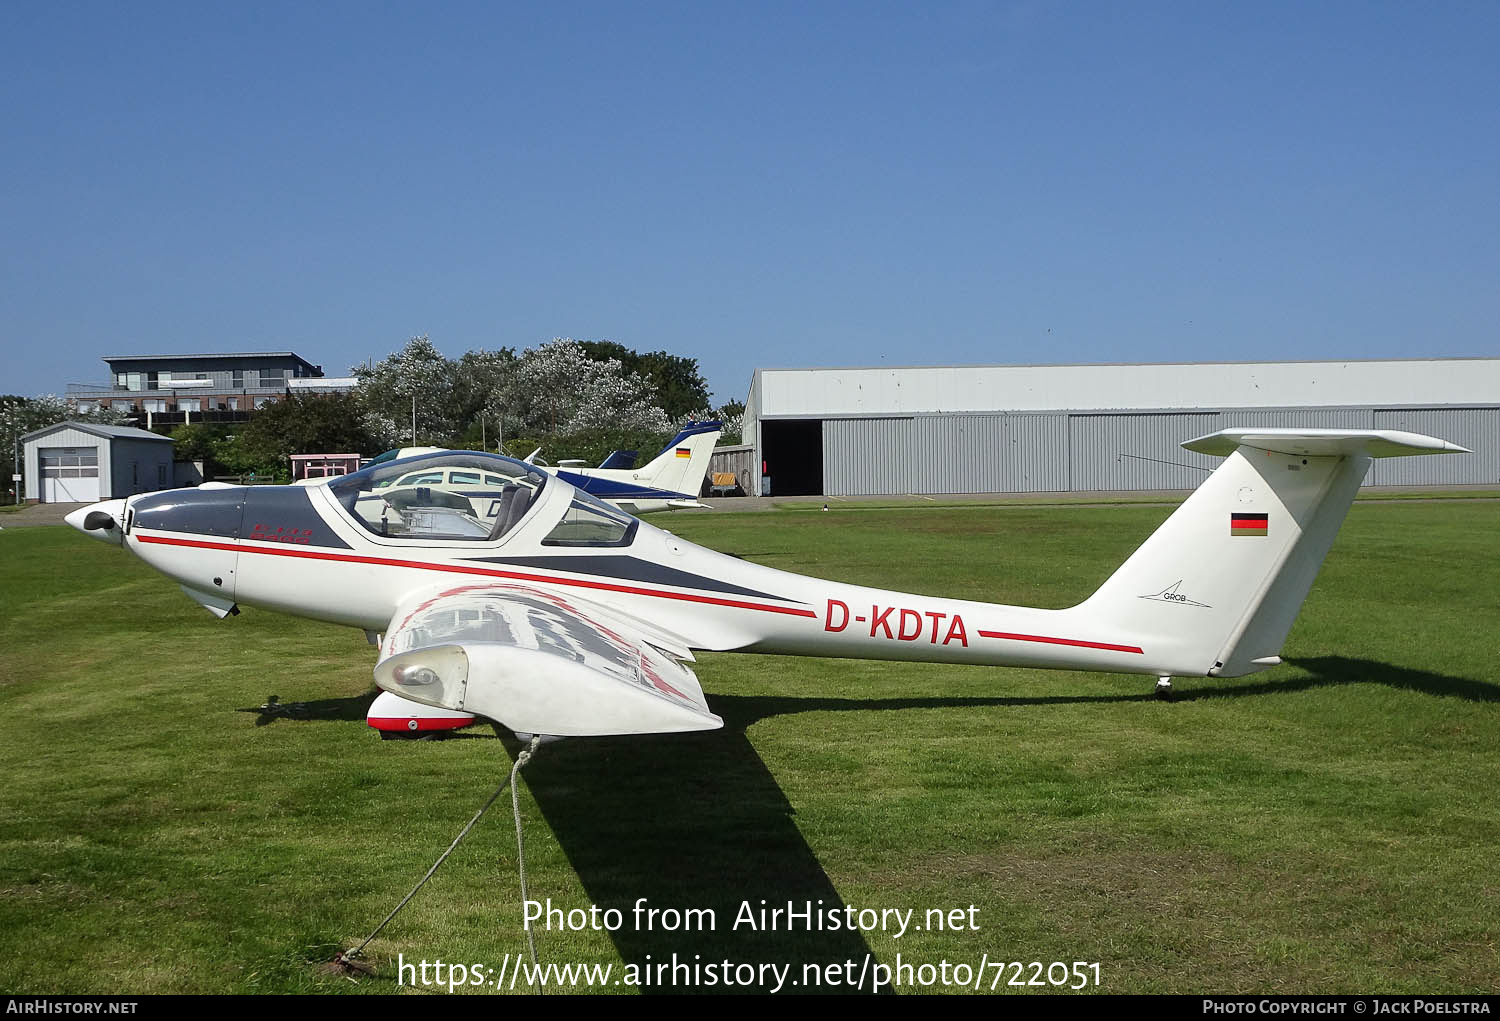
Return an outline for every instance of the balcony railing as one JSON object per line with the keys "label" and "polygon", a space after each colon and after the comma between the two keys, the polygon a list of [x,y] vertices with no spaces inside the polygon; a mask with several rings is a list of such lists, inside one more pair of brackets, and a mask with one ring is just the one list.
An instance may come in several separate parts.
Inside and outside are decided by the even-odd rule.
{"label": "balcony railing", "polygon": [[179,395],[186,398],[201,397],[208,393],[227,396],[281,396],[286,394],[288,388],[284,385],[269,387],[216,387],[212,388],[194,387],[174,388],[170,386],[151,389],[132,390],[107,384],[67,383],[66,396],[71,399],[94,399],[99,400],[140,398],[149,395],[153,397],[174,397]]}
{"label": "balcony railing", "polygon": [[[188,412],[174,411],[149,413],[149,423],[153,426],[162,426],[207,423],[244,423],[254,414],[254,410],[211,410]],[[129,413],[133,421],[144,427],[148,421],[148,413],[141,411]]]}

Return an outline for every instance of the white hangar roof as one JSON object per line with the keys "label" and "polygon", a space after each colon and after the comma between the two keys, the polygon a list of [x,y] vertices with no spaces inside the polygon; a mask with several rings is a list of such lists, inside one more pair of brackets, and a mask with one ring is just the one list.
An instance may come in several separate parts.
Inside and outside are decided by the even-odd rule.
{"label": "white hangar roof", "polygon": [[1366,406],[1494,405],[1500,402],[1500,358],[1454,358],[1450,359],[1215,363],[794,369],[757,369],[751,388],[752,414],[761,419],[1009,411]]}

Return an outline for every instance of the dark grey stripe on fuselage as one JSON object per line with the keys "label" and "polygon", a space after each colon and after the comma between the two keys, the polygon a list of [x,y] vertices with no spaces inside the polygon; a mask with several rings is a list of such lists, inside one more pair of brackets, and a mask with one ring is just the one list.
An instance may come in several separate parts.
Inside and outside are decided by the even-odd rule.
{"label": "dark grey stripe on fuselage", "polygon": [[290,486],[262,486],[221,489],[186,489],[169,491],[136,498],[130,506],[134,515],[132,527],[219,537],[349,549],[348,545],[329,529],[315,509],[305,488]]}
{"label": "dark grey stripe on fuselage", "polygon": [[235,487],[227,489],[188,489],[174,490],[137,497],[129,504],[132,514],[132,529],[137,528],[191,533],[226,538],[239,538],[247,487]]}
{"label": "dark grey stripe on fuselage", "polygon": [[351,549],[349,545],[337,536],[327,525],[314,507],[306,488],[298,486],[248,487],[243,523],[243,538],[255,541],[276,541],[292,544]]}
{"label": "dark grey stripe on fuselage", "polygon": [[790,602],[794,601],[782,597],[628,556],[581,556],[497,557],[472,559],[476,561],[504,566],[525,567],[587,575],[593,575],[621,580],[702,590]]}

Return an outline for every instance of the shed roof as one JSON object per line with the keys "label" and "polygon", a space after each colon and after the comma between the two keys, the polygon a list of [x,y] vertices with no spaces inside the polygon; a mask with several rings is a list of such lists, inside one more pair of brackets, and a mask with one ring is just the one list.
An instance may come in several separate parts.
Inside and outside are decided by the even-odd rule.
{"label": "shed roof", "polygon": [[171,438],[138,428],[71,421],[65,421],[21,435],[22,442],[62,429],[73,429],[92,434],[102,438],[146,440],[171,443],[176,442]]}

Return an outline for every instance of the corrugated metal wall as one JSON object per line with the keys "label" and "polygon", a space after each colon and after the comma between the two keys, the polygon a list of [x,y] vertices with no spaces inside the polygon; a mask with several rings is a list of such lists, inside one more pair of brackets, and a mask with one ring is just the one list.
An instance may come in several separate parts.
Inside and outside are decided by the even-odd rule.
{"label": "corrugated metal wall", "polygon": [[1002,480],[1006,488],[990,491],[1011,492],[1053,492],[1069,490],[1069,465],[1058,454],[1067,448],[1067,416],[1063,414],[1018,414],[1007,416],[1006,458],[1007,474]]}
{"label": "corrugated metal wall", "polygon": [[1374,428],[1402,430],[1440,437],[1470,449],[1472,454],[1382,459],[1375,461],[1370,482],[1377,485],[1423,485],[1482,484],[1500,482],[1500,409],[1449,409],[1377,410],[1373,412]]}
{"label": "corrugated metal wall", "polygon": [[834,495],[926,494],[1054,491],[1067,489],[1067,465],[1060,452],[1066,449],[1066,415],[996,414],[833,420],[824,420],[824,494]]}
{"label": "corrugated metal wall", "polygon": [[1459,485],[1500,483],[1500,408],[1385,410],[1365,408],[1225,410],[1216,412],[964,414],[903,417],[827,419],[823,421],[824,494],[834,496],[1005,492],[1183,490],[1195,488],[1220,460],[1181,449],[1182,441],[1229,427],[1290,427],[1399,429],[1441,437],[1475,450],[1476,454],[1376,460],[1366,485]]}
{"label": "corrugated metal wall", "polygon": [[1178,413],[1166,414],[1068,415],[1068,456],[1072,491],[1104,491],[1142,489],[1191,489],[1196,487],[1218,463],[1218,459],[1183,450],[1180,445],[1183,441],[1220,429],[1218,413]]}
{"label": "corrugated metal wall", "polygon": [[877,418],[873,419],[830,419],[823,422],[824,495],[911,494],[913,473],[912,418]]}

